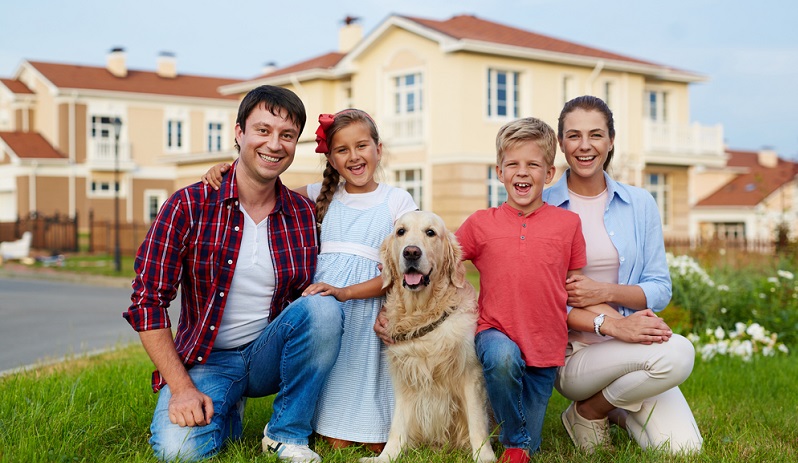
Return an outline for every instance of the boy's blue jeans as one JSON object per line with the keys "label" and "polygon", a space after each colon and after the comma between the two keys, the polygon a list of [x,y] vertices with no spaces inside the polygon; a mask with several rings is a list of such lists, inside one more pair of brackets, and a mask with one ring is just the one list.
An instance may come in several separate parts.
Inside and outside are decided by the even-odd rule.
{"label": "boy's blue jeans", "polygon": [[242,432],[243,398],[248,397],[259,397],[275,394],[272,417],[268,425],[268,436],[278,442],[305,445],[312,431],[311,421],[322,384],[337,358],[343,331],[343,314],[340,303],[333,297],[316,295],[296,300],[268,325],[260,336],[253,342],[240,348],[225,350],[213,350],[205,364],[197,365],[188,371],[196,387],[213,400],[214,414],[211,423],[205,426],[182,427],[171,422],[168,415],[168,406],[171,395],[168,385],[161,389],[152,422],[150,443],[158,459],[165,461],[194,461],[210,457],[217,453],[228,439],[238,439]]}
{"label": "boy's blue jeans", "polygon": [[527,366],[516,343],[500,331],[492,328],[476,334],[475,341],[477,355],[482,364],[488,397],[497,423],[501,426],[500,441],[505,448],[526,448],[530,455],[538,451],[541,443],[541,433],[548,402],[552,393],[558,367],[531,367]]}

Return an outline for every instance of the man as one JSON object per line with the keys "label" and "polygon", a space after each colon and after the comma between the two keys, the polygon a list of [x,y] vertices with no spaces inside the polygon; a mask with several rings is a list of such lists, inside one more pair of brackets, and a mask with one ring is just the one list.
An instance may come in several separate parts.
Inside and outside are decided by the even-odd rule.
{"label": "man", "polygon": [[[239,158],[218,190],[198,182],[176,192],[162,207],[138,252],[135,265],[136,272],[130,306],[124,316],[139,334],[144,347],[157,369],[153,375],[153,391],[160,391],[151,427],[151,444],[159,460],[195,461],[215,455],[228,440],[241,437],[244,398],[275,394],[274,413],[264,431],[263,448],[277,453],[285,461],[322,461],[307,445],[318,393],[338,354],[343,327],[343,312],[334,297],[298,297],[312,280],[318,255],[313,204],[283,186],[278,176],[289,167],[306,120],[304,105],[293,92],[279,87],[261,86],[249,92],[240,104],[235,130]],[[167,307],[181,285],[180,321],[173,341]]]}

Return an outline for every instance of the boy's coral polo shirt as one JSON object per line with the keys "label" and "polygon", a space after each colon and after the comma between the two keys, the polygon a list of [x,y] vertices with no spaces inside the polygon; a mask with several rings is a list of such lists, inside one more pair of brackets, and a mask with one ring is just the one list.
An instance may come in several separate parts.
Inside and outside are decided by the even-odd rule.
{"label": "boy's coral polo shirt", "polygon": [[585,244],[578,214],[545,204],[526,216],[506,203],[499,207],[478,211],[471,215],[455,233],[463,250],[463,259],[472,261],[480,273],[479,316],[477,333],[492,327],[504,333],[518,345],[528,366],[546,367],[563,365],[567,339],[567,318],[565,281],[568,271],[582,268],[586,265]]}

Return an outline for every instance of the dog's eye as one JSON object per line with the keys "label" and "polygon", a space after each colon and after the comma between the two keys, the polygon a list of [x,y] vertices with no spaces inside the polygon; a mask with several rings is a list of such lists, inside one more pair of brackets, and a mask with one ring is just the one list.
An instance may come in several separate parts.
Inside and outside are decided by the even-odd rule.
{"label": "dog's eye", "polygon": [[433,237],[437,235],[436,234],[435,230],[431,229],[429,229],[426,231],[426,235],[429,237]]}
{"label": "dog's eye", "polygon": [[402,236],[404,235],[406,230],[403,228],[399,228],[398,230],[397,228],[396,235],[398,236]]}

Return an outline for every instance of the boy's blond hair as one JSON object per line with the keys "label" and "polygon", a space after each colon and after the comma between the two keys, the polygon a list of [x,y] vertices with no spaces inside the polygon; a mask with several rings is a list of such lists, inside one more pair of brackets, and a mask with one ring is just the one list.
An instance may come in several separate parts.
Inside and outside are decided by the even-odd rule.
{"label": "boy's blond hair", "polygon": [[533,117],[527,117],[510,122],[501,127],[496,138],[497,165],[501,166],[505,150],[511,149],[521,143],[529,141],[535,141],[544,154],[544,159],[548,166],[553,166],[556,153],[557,139],[556,134],[550,126],[541,120]]}

